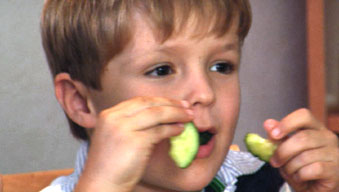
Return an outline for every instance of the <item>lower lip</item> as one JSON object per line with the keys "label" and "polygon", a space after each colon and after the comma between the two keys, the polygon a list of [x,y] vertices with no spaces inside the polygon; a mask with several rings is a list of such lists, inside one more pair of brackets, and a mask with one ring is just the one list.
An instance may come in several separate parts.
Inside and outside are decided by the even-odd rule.
{"label": "lower lip", "polygon": [[209,142],[207,144],[203,145],[200,146],[196,156],[196,158],[205,158],[207,157],[211,155],[209,154],[211,154],[214,147],[215,141],[215,136],[213,136]]}

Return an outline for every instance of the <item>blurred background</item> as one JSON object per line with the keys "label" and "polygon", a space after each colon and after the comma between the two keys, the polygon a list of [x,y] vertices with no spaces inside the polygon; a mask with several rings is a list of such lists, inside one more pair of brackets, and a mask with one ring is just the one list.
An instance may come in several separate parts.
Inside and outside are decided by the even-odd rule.
{"label": "blurred background", "polygon": [[[65,117],[54,96],[52,81],[43,51],[40,38],[39,22],[43,1],[1,0],[0,5],[0,138],[0,173],[4,174],[66,168],[73,168],[75,154],[79,144],[71,135]],[[256,132],[264,136],[266,135],[262,127],[263,121],[268,118],[280,119],[289,113],[301,107],[307,107],[306,46],[305,1],[285,0],[251,0],[253,12],[253,25],[243,48],[243,52],[241,68],[242,97],[241,112],[234,143],[240,145],[241,150],[245,150],[243,143],[244,134],[248,132]],[[338,41],[332,45],[338,47]],[[337,53],[332,53],[334,58]],[[333,19],[334,23],[339,21]]]}

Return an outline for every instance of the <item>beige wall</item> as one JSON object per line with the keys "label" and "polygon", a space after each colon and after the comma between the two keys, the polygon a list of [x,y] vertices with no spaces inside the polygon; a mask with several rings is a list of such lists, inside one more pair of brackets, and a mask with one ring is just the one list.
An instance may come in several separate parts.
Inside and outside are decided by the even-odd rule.
{"label": "beige wall", "polygon": [[[53,95],[52,83],[41,46],[39,32],[39,17],[43,1],[23,0],[0,0],[0,124],[0,173],[12,173],[39,170],[72,167],[74,159],[74,154],[78,145],[70,136],[64,116]],[[243,49],[243,54],[241,70],[242,94],[243,99],[237,135],[234,142],[240,144],[243,149],[243,135],[247,132],[258,132],[264,135],[261,125],[266,118],[280,118],[295,109],[306,105],[305,58],[305,37],[304,6],[303,1],[287,0],[251,0],[254,16],[253,27]]]}
{"label": "beige wall", "polygon": [[77,143],[71,139],[62,111],[56,103],[52,87],[52,83],[42,49],[40,41],[39,26],[39,19],[43,1],[37,0],[1,0],[0,3],[0,112],[0,173],[12,173],[46,169],[53,169],[63,167],[72,167],[74,159],[73,154],[77,147]]}
{"label": "beige wall", "polygon": [[241,69],[242,95],[243,98],[241,112],[235,142],[241,145],[244,150],[243,140],[244,134],[248,132],[258,132],[263,136],[267,136],[262,127],[263,121],[268,118],[280,119],[297,108],[304,107],[307,105],[307,101],[306,72],[306,49],[305,26],[305,2],[292,0],[251,0],[253,11],[253,26],[247,39],[243,50],[243,57]]}

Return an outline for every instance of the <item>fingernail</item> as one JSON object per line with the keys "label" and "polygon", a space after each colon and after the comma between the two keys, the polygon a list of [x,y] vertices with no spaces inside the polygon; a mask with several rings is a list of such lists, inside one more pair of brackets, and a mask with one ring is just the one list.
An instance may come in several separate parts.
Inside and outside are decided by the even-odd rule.
{"label": "fingernail", "polygon": [[270,119],[266,121],[266,125],[269,130],[272,130],[273,129],[275,125],[275,121],[272,119]]}
{"label": "fingernail", "polygon": [[187,108],[190,106],[189,102],[184,100],[181,101],[181,102],[184,107]]}
{"label": "fingernail", "polygon": [[273,156],[270,160],[271,165],[276,168],[280,167],[279,166],[279,165],[275,158]]}
{"label": "fingernail", "polygon": [[194,113],[193,110],[189,109],[186,109],[186,111],[189,115],[193,116]]}
{"label": "fingernail", "polygon": [[276,129],[273,129],[272,134],[273,137],[278,138],[279,138],[279,137],[281,133],[281,132],[278,128],[274,128]]}

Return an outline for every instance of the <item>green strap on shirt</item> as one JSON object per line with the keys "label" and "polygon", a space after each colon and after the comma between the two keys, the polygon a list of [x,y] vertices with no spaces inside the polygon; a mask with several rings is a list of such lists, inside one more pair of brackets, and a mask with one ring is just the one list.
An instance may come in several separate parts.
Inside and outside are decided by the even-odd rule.
{"label": "green strap on shirt", "polygon": [[208,186],[208,187],[212,188],[214,192],[222,192],[226,189],[225,188],[224,184],[220,182],[217,178],[213,178],[213,179]]}

